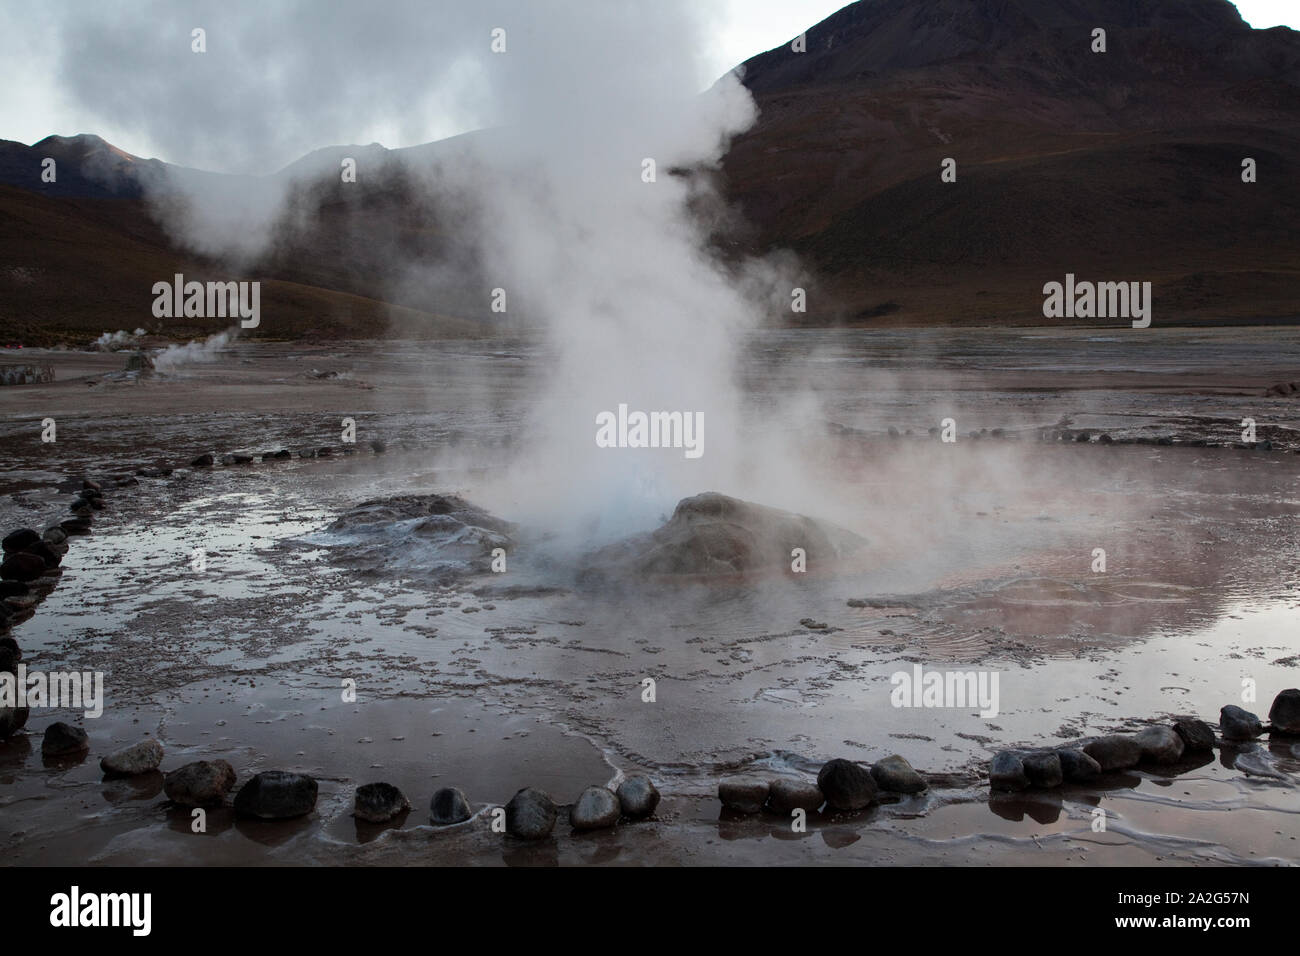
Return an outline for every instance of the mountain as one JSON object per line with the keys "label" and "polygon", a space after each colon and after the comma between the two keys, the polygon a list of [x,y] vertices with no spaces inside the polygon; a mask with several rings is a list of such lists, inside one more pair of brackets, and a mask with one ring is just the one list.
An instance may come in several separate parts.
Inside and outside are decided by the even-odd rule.
{"label": "mountain", "polygon": [[[822,279],[807,314],[814,323],[1042,322],[1042,285],[1071,271],[1084,279],[1153,281],[1158,323],[1300,316],[1300,34],[1286,28],[1252,31],[1224,0],[860,0],[807,30],[804,54],[783,46],[746,61],[742,77],[762,111],[759,123],[733,144],[724,164],[730,191],[752,225],[751,248],[793,247]],[[1242,183],[1242,159],[1256,159],[1258,182]],[[956,182],[941,182],[941,162],[956,160]],[[1094,28],[1105,29],[1106,53],[1091,52]]]}
{"label": "mountain", "polygon": [[[806,31],[806,53],[784,45],[748,60],[739,69],[761,112],[755,126],[732,143],[719,178],[743,225],[717,237],[722,255],[792,249],[808,270],[809,312],[785,318],[802,324],[1042,324],[1043,285],[1072,273],[1084,281],[1152,281],[1156,325],[1250,321],[1300,321],[1300,34],[1288,29],[1251,30],[1225,0],[859,0]],[[394,316],[400,329],[442,335],[492,331],[481,290],[489,286],[458,233],[466,214],[450,196],[430,196],[421,179],[455,139],[394,151],[377,144],[322,148],[266,177],[226,177],[130,156],[95,136],[50,137],[32,146],[0,143],[0,331],[75,340],[107,329],[142,325],[140,291],[175,272],[210,273],[222,266],[177,248],[154,223],[144,195],[162,177],[199,177],[232,198],[292,183],[294,212],[277,225],[271,253],[246,267],[268,283],[286,319],[262,334],[341,336],[380,334]],[[377,173],[343,188],[337,173],[345,155]],[[217,330],[221,323],[192,323],[167,323],[173,335]],[[47,155],[58,161],[58,184],[39,182],[40,161]],[[1258,182],[1241,181],[1246,156],[1257,163]],[[941,181],[941,163],[956,162],[956,182]],[[489,133],[455,138],[491,148]],[[1105,30],[1105,53],[1091,51],[1097,28]]]}

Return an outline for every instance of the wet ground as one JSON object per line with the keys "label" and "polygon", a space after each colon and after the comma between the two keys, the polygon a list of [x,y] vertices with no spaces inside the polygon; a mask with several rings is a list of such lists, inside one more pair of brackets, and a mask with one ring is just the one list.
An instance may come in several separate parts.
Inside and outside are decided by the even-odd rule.
{"label": "wet ground", "polygon": [[[36,710],[25,734],[0,746],[1,846],[12,863],[583,863],[1293,863],[1300,859],[1300,747],[1279,740],[1193,766],[1110,775],[1097,786],[990,798],[983,771],[998,748],[1058,742],[1188,713],[1210,721],[1253,680],[1262,716],[1276,691],[1300,684],[1299,400],[1261,397],[1273,382],[1300,379],[1300,333],[1274,329],[1140,332],[768,333],[753,341],[745,371],[748,407],[777,413],[793,393],[815,395],[819,429],[790,427],[807,482],[716,489],[833,520],[872,542],[867,554],[836,568],[617,592],[581,588],[539,524],[511,508],[521,497],[514,462],[546,352],[530,343],[308,348],[240,344],[214,361],[141,383],[106,379],[124,356],[55,355],[57,384],[0,390],[2,527],[46,526],[68,506],[68,478],[118,474],[163,461],[176,471],[111,490],[92,535],[73,538],[57,587],[14,632],[30,669],[104,671],[108,703],[100,719]],[[419,555],[359,571],[323,529],[360,500],[428,491],[457,492],[523,527],[511,572],[445,583],[423,570]],[[164,770],[201,757],[226,757],[244,779],[265,768],[310,772],[322,782],[316,814],[288,824],[251,824],[214,811],[206,835],[191,834],[188,814],[167,809],[160,778],[104,782],[97,758],[148,733],[165,744]],[[830,756],[872,761],[894,752],[931,777],[930,791],[856,815],[814,816],[803,834],[778,817],[730,818],[713,795],[721,774],[812,774]],[[439,786],[460,786],[480,810],[534,785],[569,803],[583,787],[646,771],[666,795],[654,821],[526,845],[490,832],[485,815],[446,831],[427,827],[428,798]],[[890,675],[915,667],[997,672],[1000,711],[892,706]],[[360,827],[350,815],[354,787],[380,779],[399,785],[415,807],[395,828]],[[73,765],[43,762],[39,733],[59,718],[86,726],[91,754]],[[192,470],[193,455],[324,447],[331,456]],[[1238,449],[1244,416],[1276,447]],[[1039,441],[1041,429],[1090,430],[1093,442]],[[962,440],[947,446],[925,434],[951,415]],[[342,455],[341,418],[357,421],[356,454]],[[57,421],[57,442],[39,442],[45,417]],[[344,681],[356,681],[357,701],[344,703]]]}

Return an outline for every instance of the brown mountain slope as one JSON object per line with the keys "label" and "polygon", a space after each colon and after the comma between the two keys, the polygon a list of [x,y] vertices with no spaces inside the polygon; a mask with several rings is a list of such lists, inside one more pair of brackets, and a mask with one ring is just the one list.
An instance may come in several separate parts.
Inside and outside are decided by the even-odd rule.
{"label": "brown mountain slope", "polygon": [[[1160,324],[1300,316],[1300,36],[1289,30],[1251,31],[1225,0],[923,0],[861,0],[808,30],[806,54],[782,47],[748,61],[744,76],[761,109],[760,123],[732,146],[725,168],[732,194],[753,227],[752,246],[789,245],[821,277],[805,320],[880,323],[1042,322],[1042,285],[1072,271],[1082,279],[1153,281]],[[1241,161],[1249,156],[1258,162],[1259,182],[1241,182]],[[1107,53],[1091,53],[1092,28],[1107,29]],[[940,165],[949,156],[957,161],[957,182],[941,182]]]}

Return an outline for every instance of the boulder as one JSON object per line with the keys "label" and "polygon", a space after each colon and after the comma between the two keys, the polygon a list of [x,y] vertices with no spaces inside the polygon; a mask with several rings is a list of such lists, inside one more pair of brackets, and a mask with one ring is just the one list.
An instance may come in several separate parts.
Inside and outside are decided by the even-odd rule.
{"label": "boulder", "polygon": [[1018,753],[1011,751],[1002,751],[995,755],[990,765],[990,784],[992,789],[1006,791],[1018,791],[1026,789],[1029,785],[1029,779],[1024,768],[1022,756]]}
{"label": "boulder", "polygon": [[843,811],[855,811],[870,805],[876,798],[877,786],[869,770],[854,762],[839,757],[824,764],[818,775],[817,784],[832,809]]}
{"label": "boulder", "polygon": [[43,541],[38,541],[22,553],[35,555],[43,560],[46,570],[59,566],[61,560],[61,555],[54,550],[50,545]]}
{"label": "boulder", "polygon": [[883,790],[902,793],[919,793],[927,788],[926,782],[901,755],[894,754],[876,762],[871,769],[872,776],[878,786]]}
{"label": "boulder", "polygon": [[383,782],[364,784],[356,790],[353,816],[364,821],[374,823],[385,823],[411,809],[411,803],[397,786]]}
{"label": "boulder", "polygon": [[28,528],[21,528],[5,536],[0,544],[5,554],[24,551],[32,545],[40,541],[41,537],[35,530]]}
{"label": "boulder", "polygon": [[205,453],[194,458],[190,463],[191,467],[210,467],[214,465],[215,461],[213,454],[209,453]]}
{"label": "boulder", "polygon": [[53,757],[63,756],[85,752],[89,749],[89,739],[85,730],[60,721],[46,727],[42,743],[42,756]]}
{"label": "boulder", "polygon": [[1183,741],[1185,752],[1201,752],[1214,750],[1215,736],[1214,729],[1206,722],[1193,718],[1181,718],[1173,723],[1173,729]]}
{"label": "boulder", "polygon": [[0,707],[0,740],[7,740],[25,726],[30,713],[30,707]]}
{"label": "boulder", "polygon": [[1135,767],[1142,760],[1142,748],[1131,736],[1113,735],[1091,741],[1083,747],[1084,752],[1097,762],[1102,772],[1108,772]]}
{"label": "boulder", "polygon": [[70,535],[77,534],[85,534],[91,532],[92,524],[90,517],[74,517],[63,520],[59,526],[64,532]]}
{"label": "boulder", "polygon": [[1291,688],[1281,691],[1276,697],[1269,711],[1269,719],[1272,734],[1300,735],[1300,689]]}
{"label": "boulder", "polygon": [[1160,764],[1173,764],[1181,760],[1185,747],[1182,739],[1172,727],[1162,726],[1153,726],[1142,729],[1132,737],[1142,751],[1143,759]]}
{"label": "boulder", "polygon": [[27,582],[33,581],[42,576],[48,570],[44,558],[39,555],[23,552],[8,554],[0,565],[0,579]]}
{"label": "boulder", "polygon": [[796,809],[801,809],[807,812],[815,812],[825,803],[825,796],[815,784],[806,780],[787,777],[778,777],[770,783],[767,808],[776,813],[788,816]]}
{"label": "boulder", "polygon": [[543,839],[551,834],[557,818],[557,808],[547,793],[534,788],[524,788],[517,792],[505,807],[507,832],[520,839],[531,840]]}
{"label": "boulder", "polygon": [[472,810],[463,792],[456,788],[442,788],[433,795],[430,808],[430,821],[433,825],[444,826],[459,823],[469,819],[472,815]]}
{"label": "boulder", "polygon": [[759,813],[768,799],[770,789],[769,781],[748,777],[735,777],[721,780],[718,785],[718,797],[725,808],[737,812],[747,814]]}
{"label": "boulder", "polygon": [[67,541],[68,535],[61,527],[56,525],[46,529],[42,536],[43,540],[48,544],[52,546],[57,546],[63,544]]}
{"label": "boulder", "polygon": [[623,815],[631,819],[638,819],[651,815],[657,807],[661,799],[659,791],[648,777],[639,774],[627,777],[620,783],[617,792]]}
{"label": "boulder", "polygon": [[1259,736],[1263,730],[1261,722],[1255,714],[1233,705],[1222,707],[1219,722],[1221,733],[1225,739],[1240,741],[1253,739]]}
{"label": "boulder", "polygon": [[211,761],[198,761],[187,764],[167,774],[164,779],[164,793],[173,803],[187,807],[209,807],[221,805],[236,780],[236,774],[233,768],[227,761],[218,759]]}
{"label": "boulder", "polygon": [[0,580],[0,600],[11,597],[25,597],[30,594],[31,590],[30,586],[25,582],[9,580]]}
{"label": "boulder", "polygon": [[580,831],[608,828],[616,824],[622,813],[619,801],[615,794],[604,786],[592,786],[585,789],[570,810],[570,821],[573,828]]}
{"label": "boulder", "polygon": [[117,750],[101,759],[100,766],[106,776],[133,776],[157,770],[164,756],[164,751],[160,742],[152,737]]}
{"label": "boulder", "polygon": [[1102,772],[1099,763],[1081,750],[1070,748],[1066,748],[1055,751],[1061,766],[1063,779],[1070,782],[1085,782],[1093,780]]}
{"label": "boulder", "polygon": [[315,807],[318,791],[317,781],[309,776],[292,772],[271,770],[257,774],[239,790],[234,799],[234,809],[238,815],[270,820],[295,818],[310,813]]}
{"label": "boulder", "polygon": [[1060,786],[1064,779],[1063,769],[1058,755],[1053,751],[1031,753],[1022,757],[1022,765],[1025,775],[1031,786],[1039,788],[1054,788]]}

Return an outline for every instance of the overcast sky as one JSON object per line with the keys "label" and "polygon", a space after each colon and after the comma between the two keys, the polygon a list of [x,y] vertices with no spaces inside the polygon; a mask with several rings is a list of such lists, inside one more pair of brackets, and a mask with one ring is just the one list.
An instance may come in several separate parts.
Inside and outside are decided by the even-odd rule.
{"label": "overcast sky", "polygon": [[[259,65],[278,55],[292,64],[295,58],[281,46],[272,45],[272,0],[0,0],[0,138],[33,143],[52,133],[93,132],[134,154],[215,169],[223,165],[205,155],[212,145],[191,132],[189,142],[168,135],[169,121],[137,114],[152,73],[177,76],[161,69],[142,52],[162,41],[177,47],[188,43],[188,26],[209,24],[212,67],[219,64],[222,17],[240,17],[242,47],[258,46]],[[377,142],[397,148],[450,136],[480,125],[489,105],[477,102],[474,64],[437,65],[450,57],[438,44],[449,42],[457,24],[444,24],[445,29],[426,35],[414,28],[411,32],[412,61],[379,53],[382,64],[369,86],[330,72],[331,56],[344,63],[354,46],[358,60],[394,45],[378,28],[368,37],[369,20],[357,20],[323,39],[320,12],[340,8],[374,10],[374,2],[304,3],[300,18],[287,18],[297,40],[297,59],[312,57],[311,72],[319,72],[319,89],[328,89],[333,82],[348,88],[338,94],[355,101],[334,112],[340,122],[250,131],[280,139],[267,157],[245,157],[248,163],[287,162],[320,145]],[[844,0],[693,0],[696,48],[682,66],[695,71],[701,87],[754,54],[774,48],[845,5]],[[1282,24],[1300,29],[1300,3],[1297,0],[1240,0],[1236,4],[1245,20],[1258,29]],[[532,13],[547,6],[477,1],[450,5],[490,17],[494,7],[507,24],[520,5]],[[362,96],[393,98],[412,94],[409,109],[358,111],[356,102]],[[224,65],[236,88],[242,76],[249,87],[240,93],[253,96],[253,81],[237,61]],[[193,111],[203,111],[202,82],[194,83]],[[240,103],[238,95],[212,107],[230,112]],[[467,13],[458,26],[476,32],[481,26]],[[441,7],[435,0],[424,0],[410,9],[427,11]],[[190,101],[180,78],[172,100]],[[213,133],[229,128],[230,115],[212,123]],[[412,87],[426,85],[435,92],[422,100]],[[582,0],[605,8],[609,0]],[[182,44],[171,44],[170,36],[179,32]],[[356,129],[358,114],[368,118]],[[319,44],[339,43],[333,51]]]}

